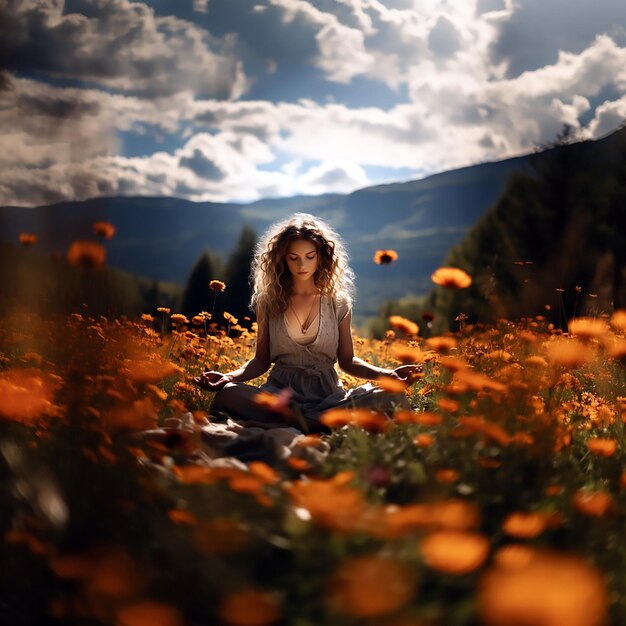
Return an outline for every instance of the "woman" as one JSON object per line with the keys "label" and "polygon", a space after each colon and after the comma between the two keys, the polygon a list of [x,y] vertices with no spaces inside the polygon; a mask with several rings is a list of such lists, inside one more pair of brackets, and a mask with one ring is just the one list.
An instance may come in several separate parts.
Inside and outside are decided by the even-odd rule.
{"label": "woman", "polygon": [[[211,408],[213,413],[225,413],[238,419],[267,420],[268,416],[260,401],[259,391],[271,392],[290,402],[290,409],[284,411],[286,416],[293,410],[311,431],[326,430],[319,420],[325,410],[340,407],[369,407],[391,413],[396,407],[409,408],[405,394],[389,394],[368,383],[350,391],[345,390],[333,365],[337,362],[342,370],[355,377],[374,380],[383,375],[406,382],[421,366],[407,365],[392,369],[378,368],[354,356],[351,329],[351,312],[353,276],[342,240],[325,222],[308,214],[298,213],[287,220],[271,226],[257,246],[252,267],[253,290],[251,307],[256,310],[258,331],[255,357],[238,369],[227,373],[207,371],[194,380],[205,389],[217,392]],[[274,363],[266,384],[257,388],[244,383],[264,374]]]}

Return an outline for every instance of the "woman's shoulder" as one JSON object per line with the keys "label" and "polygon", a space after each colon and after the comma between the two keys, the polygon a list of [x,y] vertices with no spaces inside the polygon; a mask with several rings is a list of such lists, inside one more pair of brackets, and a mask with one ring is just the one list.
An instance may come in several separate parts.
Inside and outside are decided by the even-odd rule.
{"label": "woman's shoulder", "polygon": [[341,323],[349,313],[352,307],[352,302],[350,297],[344,294],[336,294],[332,299],[338,322]]}

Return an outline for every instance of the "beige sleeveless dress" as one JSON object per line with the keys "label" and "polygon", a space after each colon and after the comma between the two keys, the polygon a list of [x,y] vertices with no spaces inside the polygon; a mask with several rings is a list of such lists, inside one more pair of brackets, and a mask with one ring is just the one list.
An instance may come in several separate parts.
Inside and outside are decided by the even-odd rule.
{"label": "beige sleeveless dress", "polygon": [[335,300],[328,296],[322,296],[320,300],[319,329],[314,341],[305,345],[300,344],[290,336],[284,314],[270,316],[269,323],[270,355],[273,365],[267,381],[260,389],[274,393],[286,388],[291,389],[293,398],[306,419],[318,419],[325,410],[340,407],[369,407],[388,412],[392,411],[396,408],[409,408],[405,394],[388,394],[371,383],[367,383],[347,391],[339,379],[335,366],[339,340],[339,325],[349,311],[349,304],[344,299]]}

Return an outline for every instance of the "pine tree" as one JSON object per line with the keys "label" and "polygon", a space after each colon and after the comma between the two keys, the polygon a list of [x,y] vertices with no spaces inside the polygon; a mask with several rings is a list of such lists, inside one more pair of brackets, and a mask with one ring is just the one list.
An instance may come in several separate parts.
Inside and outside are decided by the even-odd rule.
{"label": "pine tree", "polygon": [[212,256],[206,249],[196,262],[189,276],[183,295],[181,307],[181,312],[189,318],[203,311],[212,311],[214,299],[214,293],[210,291],[209,286],[210,281],[214,279],[219,279],[219,261]]}
{"label": "pine tree", "polygon": [[227,287],[224,300],[224,309],[240,319],[250,314],[249,305],[251,292],[249,279],[251,265],[257,238],[254,230],[247,226],[242,229],[240,237],[236,246],[229,258],[225,274]]}

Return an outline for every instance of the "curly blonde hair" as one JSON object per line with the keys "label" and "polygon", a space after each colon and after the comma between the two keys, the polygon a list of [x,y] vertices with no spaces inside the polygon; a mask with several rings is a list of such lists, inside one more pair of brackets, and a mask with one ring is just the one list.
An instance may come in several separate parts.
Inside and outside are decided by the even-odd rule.
{"label": "curly blonde hair", "polygon": [[348,263],[348,255],[342,239],[325,221],[306,213],[296,213],[287,219],[272,225],[261,238],[256,247],[251,269],[252,294],[250,306],[254,311],[261,300],[269,315],[283,313],[288,307],[288,299],[292,292],[293,280],[286,262],[286,255],[291,242],[301,239],[310,241],[315,245],[318,255],[319,263],[314,275],[314,283],[323,295],[328,295],[335,299],[345,299],[351,306],[354,287],[354,274]]}

